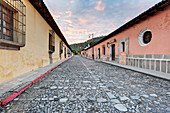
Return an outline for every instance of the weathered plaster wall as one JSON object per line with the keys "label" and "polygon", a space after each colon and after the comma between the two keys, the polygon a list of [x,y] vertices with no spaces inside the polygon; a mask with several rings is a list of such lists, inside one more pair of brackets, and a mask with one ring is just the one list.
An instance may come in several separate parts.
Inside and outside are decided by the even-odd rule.
{"label": "weathered plaster wall", "polygon": [[[170,6],[168,6],[168,7],[163,10],[165,11],[160,11],[153,16],[148,17],[146,20],[139,22],[141,23],[136,24],[128,29],[100,43],[93,48],[97,49],[100,48],[100,56],[103,57],[110,56],[110,48],[107,48],[107,42],[111,42],[109,41],[115,39],[118,40],[114,43],[111,44],[115,44],[115,52],[117,56],[118,54],[118,41],[127,38],[129,38],[129,49],[128,54],[131,55],[135,55],[154,54],[170,54],[170,42],[169,38],[170,34]],[[138,41],[138,37],[140,33],[144,28],[147,28],[151,30],[152,32],[152,39],[150,43],[146,46],[140,46],[139,42]],[[106,49],[106,54],[107,55],[103,56],[102,51],[102,46],[105,45]],[[119,53],[120,51],[120,44],[119,46]],[[125,45],[125,49],[126,51],[126,47]],[[111,45],[110,43],[109,47]],[[87,50],[90,51],[90,50],[91,49]],[[96,53],[95,56],[96,58]]]}
{"label": "weathered plaster wall", "polygon": [[[49,46],[49,30],[51,30],[50,26],[47,23],[28,1],[29,0],[23,0],[23,1],[26,6],[26,43],[25,47],[22,47],[21,50],[18,51],[14,50],[4,50],[0,49],[0,83],[4,82],[11,79],[23,74],[31,71],[44,66],[49,65],[49,56],[48,52]],[[53,55],[53,60],[54,62],[59,60],[59,44],[60,40],[58,36],[56,35],[55,34],[56,49],[55,53]]]}
{"label": "weathered plaster wall", "polygon": [[52,56],[53,60],[53,62],[55,62],[59,60],[60,60],[59,51],[60,46],[60,42],[61,40],[57,34],[55,34],[55,51]]}

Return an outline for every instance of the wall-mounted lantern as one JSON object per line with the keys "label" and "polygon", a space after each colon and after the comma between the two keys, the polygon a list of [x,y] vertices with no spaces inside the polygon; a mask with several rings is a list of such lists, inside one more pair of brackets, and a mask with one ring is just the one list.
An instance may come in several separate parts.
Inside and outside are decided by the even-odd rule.
{"label": "wall-mounted lantern", "polygon": [[109,49],[109,44],[117,42],[116,41],[116,39],[112,39],[114,40],[110,40],[110,42],[107,42],[107,46]]}
{"label": "wall-mounted lantern", "polygon": [[114,39],[109,42],[112,43],[116,42],[116,39]]}

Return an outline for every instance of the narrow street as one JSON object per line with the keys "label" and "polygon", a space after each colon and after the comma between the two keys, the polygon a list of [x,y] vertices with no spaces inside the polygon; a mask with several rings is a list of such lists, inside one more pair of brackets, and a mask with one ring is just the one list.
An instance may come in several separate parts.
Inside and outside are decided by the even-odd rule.
{"label": "narrow street", "polygon": [[26,112],[47,113],[57,112],[63,113],[67,112],[72,113],[101,113],[106,112],[104,113],[135,112],[142,112],[140,113],[151,112],[155,113],[157,112],[161,113],[170,112],[170,82],[168,81],[125,69],[102,63],[86,59],[79,56],[74,56],[69,60],[65,63],[46,76],[38,82],[28,89],[17,98],[2,108],[0,110],[1,113],[5,112],[10,113]]}

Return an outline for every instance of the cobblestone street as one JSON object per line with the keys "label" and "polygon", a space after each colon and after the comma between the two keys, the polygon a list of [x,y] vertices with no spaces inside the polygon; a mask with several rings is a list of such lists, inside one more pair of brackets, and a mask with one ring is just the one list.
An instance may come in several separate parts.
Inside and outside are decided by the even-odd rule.
{"label": "cobblestone street", "polygon": [[1,113],[5,112],[9,113],[28,112],[37,112],[52,113],[56,113],[60,112],[65,113],[69,112],[70,113],[103,113],[103,112],[107,113],[132,112],[139,112],[143,113],[147,112],[160,113],[166,113],[170,112],[170,82],[168,81],[125,69],[102,63],[86,59],[78,56],[74,56],[64,64],[60,66],[28,89],[18,97],[7,105],[1,108],[0,109]]}

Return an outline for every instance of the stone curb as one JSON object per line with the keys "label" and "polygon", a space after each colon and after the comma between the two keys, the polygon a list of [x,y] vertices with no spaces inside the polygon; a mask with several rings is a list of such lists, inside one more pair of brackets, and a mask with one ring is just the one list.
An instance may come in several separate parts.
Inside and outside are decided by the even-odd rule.
{"label": "stone curb", "polygon": [[156,71],[145,69],[135,67],[131,66],[124,65],[116,63],[115,63],[108,61],[96,60],[90,59],[92,58],[82,57],[84,58],[95,61],[108,64],[111,65],[112,65],[126,69],[138,72],[152,76],[166,80],[170,80],[170,74]]}
{"label": "stone curb", "polygon": [[63,64],[67,61],[71,59],[73,57],[71,57],[66,60],[62,62],[56,66],[45,73],[41,75],[34,80],[21,86],[17,89],[15,91],[12,95],[9,96],[5,99],[0,102],[0,108],[8,103],[13,100],[23,92],[30,87],[35,83],[48,74],[59,66]]}

